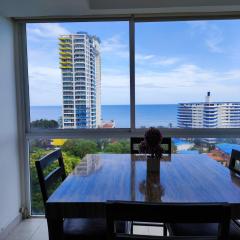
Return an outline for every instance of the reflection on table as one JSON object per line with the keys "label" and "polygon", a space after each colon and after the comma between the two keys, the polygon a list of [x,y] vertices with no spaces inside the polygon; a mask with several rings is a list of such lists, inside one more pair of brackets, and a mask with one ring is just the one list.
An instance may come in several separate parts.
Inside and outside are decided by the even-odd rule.
{"label": "reflection on table", "polygon": [[79,165],[76,166],[72,174],[75,175],[83,176],[87,176],[97,171],[101,168],[101,159],[99,155],[87,155],[87,156],[83,158],[79,164]]}
{"label": "reflection on table", "polygon": [[138,190],[143,196],[144,194],[145,201],[150,202],[161,202],[161,198],[164,194],[164,188],[161,184],[160,179],[160,170],[161,164],[159,164],[163,161],[171,161],[171,155],[164,155],[160,158],[153,158],[149,155],[143,154],[135,154],[137,155],[132,155],[131,160],[131,187],[132,199],[134,202],[135,198],[135,187],[136,181],[135,183],[136,165],[136,161],[142,161],[146,162],[146,178],[142,180],[139,184]]}

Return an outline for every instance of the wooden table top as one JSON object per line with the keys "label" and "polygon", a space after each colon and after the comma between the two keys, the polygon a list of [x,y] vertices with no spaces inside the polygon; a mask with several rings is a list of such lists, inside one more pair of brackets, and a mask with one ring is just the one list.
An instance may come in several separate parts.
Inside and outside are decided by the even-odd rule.
{"label": "wooden table top", "polygon": [[51,196],[46,204],[53,206],[65,203],[82,205],[92,204],[101,206],[108,200],[138,201],[157,202],[168,202],[191,203],[196,202],[200,203],[207,202],[228,202],[240,208],[240,178],[234,174],[227,168],[223,166],[219,163],[211,159],[205,154],[173,154],[169,156],[165,156],[159,161],[149,160],[145,155],[117,154],[96,154],[92,155],[87,155],[75,169],[73,173],[66,178],[65,180]]}

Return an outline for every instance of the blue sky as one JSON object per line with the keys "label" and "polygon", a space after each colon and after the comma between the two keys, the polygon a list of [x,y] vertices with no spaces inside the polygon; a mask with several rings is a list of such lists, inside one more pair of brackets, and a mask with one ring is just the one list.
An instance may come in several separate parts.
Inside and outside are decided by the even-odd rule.
{"label": "blue sky", "polygon": [[[240,20],[224,20],[219,21],[201,21],[136,23],[136,104],[160,104],[196,101],[203,101],[207,91],[212,91],[212,101],[240,101],[239,95],[240,75]],[[61,77],[61,72],[59,68],[58,43],[58,35],[63,34],[75,33],[79,31],[85,31],[92,35],[98,36],[101,40],[102,76],[102,104],[129,104],[129,35],[127,22],[103,22],[93,23],[48,23],[28,24],[27,28],[30,96],[31,105],[61,105],[62,100]]]}

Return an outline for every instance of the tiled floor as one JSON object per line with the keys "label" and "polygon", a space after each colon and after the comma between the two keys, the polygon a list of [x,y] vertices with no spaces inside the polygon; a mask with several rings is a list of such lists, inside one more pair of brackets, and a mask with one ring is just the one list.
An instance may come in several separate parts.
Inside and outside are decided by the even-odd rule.
{"label": "tiled floor", "polygon": [[[6,239],[7,240],[48,240],[48,235],[47,224],[46,219],[42,218],[33,218],[31,219],[25,220],[19,224],[16,228]],[[134,233],[136,234],[157,235],[161,235],[162,233],[162,229],[157,227],[151,227],[135,226],[134,229]]]}
{"label": "tiled floor", "polygon": [[46,219],[42,218],[31,218],[33,219],[28,219],[21,222],[16,228],[6,239],[7,240],[48,240],[48,235],[47,224]]}

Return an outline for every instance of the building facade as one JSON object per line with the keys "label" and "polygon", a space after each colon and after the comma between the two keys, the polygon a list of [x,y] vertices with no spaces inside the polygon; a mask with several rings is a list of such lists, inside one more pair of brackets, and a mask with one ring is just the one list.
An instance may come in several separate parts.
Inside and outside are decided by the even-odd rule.
{"label": "building facade", "polygon": [[188,103],[178,103],[178,127],[181,128],[240,128],[240,102],[211,102],[210,97],[210,92],[208,92],[206,97],[205,102]]}
{"label": "building facade", "polygon": [[91,36],[85,32],[78,32],[77,34],[65,35],[61,35],[59,38],[59,44],[60,66],[62,73],[63,104],[62,113],[62,126],[64,129],[75,128],[98,128],[101,124],[101,67],[100,44],[100,40],[95,36]]}

